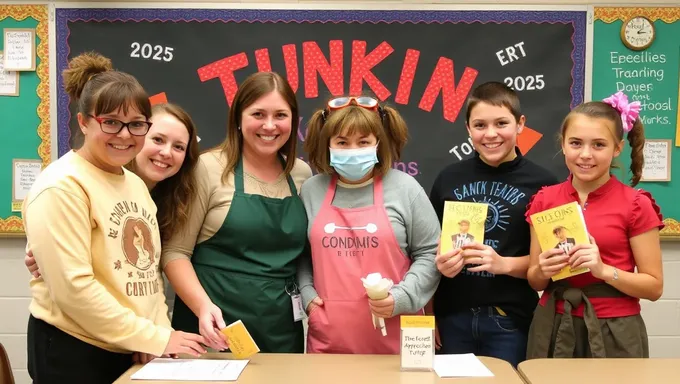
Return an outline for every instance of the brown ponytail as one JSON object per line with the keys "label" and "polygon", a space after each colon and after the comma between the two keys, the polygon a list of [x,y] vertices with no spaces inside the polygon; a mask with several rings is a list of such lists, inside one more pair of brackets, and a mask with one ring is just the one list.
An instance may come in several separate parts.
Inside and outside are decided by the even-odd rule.
{"label": "brown ponytail", "polygon": [[322,140],[321,133],[324,123],[324,110],[316,110],[308,120],[303,147],[309,158],[309,164],[315,171],[323,173],[329,173],[333,171],[329,164],[330,161],[328,152],[327,145],[319,145]]}
{"label": "brown ponytail", "polygon": [[101,55],[94,52],[87,52],[72,59],[69,63],[68,68],[62,72],[65,90],[72,100],[76,101],[80,99],[83,91],[88,81],[97,74],[113,70],[111,60]]}
{"label": "brown ponytail", "polygon": [[408,140],[408,128],[406,123],[398,112],[398,111],[391,107],[386,106],[382,108],[384,112],[383,124],[385,128],[386,134],[390,136],[390,140],[392,149],[392,161],[400,161],[401,153]]}
{"label": "brown ponytail", "polygon": [[627,138],[631,148],[631,159],[630,170],[632,174],[630,186],[636,186],[639,182],[641,178],[643,165],[644,165],[644,146],[645,142],[644,131],[644,127],[639,117],[635,122],[632,128],[627,134]]}
{"label": "brown ponytail", "polygon": [[70,60],[68,68],[63,71],[64,86],[71,99],[77,102],[79,112],[86,116],[90,114],[97,115],[109,113],[122,109],[122,113],[128,113],[129,108],[135,108],[148,119],[151,115],[151,106],[146,92],[137,80],[129,74],[113,70],[111,60],[95,52],[88,52],[77,56]]}

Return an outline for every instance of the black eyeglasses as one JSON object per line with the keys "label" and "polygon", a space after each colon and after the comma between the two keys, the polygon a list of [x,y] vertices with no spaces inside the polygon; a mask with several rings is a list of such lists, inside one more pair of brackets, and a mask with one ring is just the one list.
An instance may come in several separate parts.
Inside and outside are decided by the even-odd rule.
{"label": "black eyeglasses", "polygon": [[151,122],[143,121],[132,121],[125,123],[117,119],[102,117],[97,117],[92,115],[88,115],[99,123],[102,131],[109,134],[117,134],[122,131],[123,128],[127,127],[130,134],[136,136],[145,136],[149,130],[152,124]]}

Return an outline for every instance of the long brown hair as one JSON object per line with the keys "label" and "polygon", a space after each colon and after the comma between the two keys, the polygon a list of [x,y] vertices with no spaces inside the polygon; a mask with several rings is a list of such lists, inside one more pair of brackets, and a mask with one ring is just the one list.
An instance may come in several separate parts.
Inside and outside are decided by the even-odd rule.
{"label": "long brown hair", "polygon": [[[563,142],[570,119],[576,114],[581,114],[593,118],[601,118],[610,121],[614,127],[614,132],[612,132],[616,140],[616,145],[623,140],[624,134],[623,126],[620,113],[613,106],[601,101],[590,101],[582,104],[573,109],[566,117],[563,122],[560,132],[560,142]],[[627,134],[627,138],[631,148],[631,159],[630,170],[632,174],[630,182],[630,186],[636,186],[639,182],[641,178],[644,161],[644,152],[643,154],[645,140],[644,131],[644,126],[638,117],[632,128]]]}
{"label": "long brown hair", "polygon": [[[152,106],[152,115],[165,114],[171,115],[186,127],[189,135],[185,158],[180,168],[176,174],[159,182],[150,192],[157,207],[157,216],[162,242],[166,241],[179,231],[184,230],[189,217],[192,202],[196,196],[197,190],[194,180],[195,169],[200,153],[197,138],[197,129],[189,114],[177,104],[163,103]],[[139,174],[135,159],[126,167],[133,172]]]}
{"label": "long brown hair", "polygon": [[278,92],[290,107],[292,116],[292,124],[290,136],[288,140],[278,152],[286,157],[284,171],[286,176],[290,174],[296,160],[296,152],[297,136],[299,121],[299,111],[296,96],[288,82],[276,72],[257,72],[246,78],[239,88],[234,98],[229,114],[227,133],[225,140],[218,147],[226,159],[226,165],[222,177],[222,182],[227,184],[228,176],[235,168],[242,155],[243,145],[243,137],[239,129],[241,122],[243,111],[262,97],[274,91]]}
{"label": "long brown hair", "polygon": [[[305,152],[307,152],[310,165],[319,173],[331,174],[335,172],[330,163],[330,154],[329,147],[331,138],[339,134],[352,135],[357,132],[363,135],[374,134],[378,141],[377,156],[380,164],[375,168],[376,175],[385,175],[392,166],[393,162],[399,160],[403,149],[408,140],[408,129],[406,123],[396,109],[384,105],[380,107],[381,113],[355,105],[351,105],[329,113],[325,108],[317,110],[308,121],[304,146]],[[324,119],[324,114],[329,117]]]}
{"label": "long brown hair", "polygon": [[148,119],[151,115],[151,107],[148,95],[142,86],[132,75],[114,70],[111,64],[111,60],[95,52],[87,52],[75,57],[69,61],[68,67],[63,72],[64,86],[67,93],[73,101],[77,101],[78,111],[88,120],[90,114],[97,115],[109,113],[122,109],[123,114],[127,114],[130,108],[135,108]]}

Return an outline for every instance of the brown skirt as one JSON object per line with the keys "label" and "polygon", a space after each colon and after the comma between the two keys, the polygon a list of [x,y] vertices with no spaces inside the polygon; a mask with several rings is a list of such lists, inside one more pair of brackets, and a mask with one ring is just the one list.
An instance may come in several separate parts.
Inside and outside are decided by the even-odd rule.
{"label": "brown skirt", "polygon": [[[640,315],[613,318],[597,319],[589,297],[621,297],[626,295],[605,283],[599,283],[581,288],[574,288],[562,281],[549,286],[550,297],[545,306],[537,305],[529,332],[527,348],[527,359],[542,358],[583,358],[587,357],[604,358],[626,357],[631,358],[649,358],[648,338],[645,323]],[[571,314],[572,308],[577,308],[580,304],[584,304],[584,317],[578,317]],[[564,314],[555,313],[556,302],[559,298],[564,300]]]}
{"label": "brown skirt", "polygon": [[[648,338],[646,327],[640,314],[632,316],[602,319],[598,319],[606,358],[649,358]],[[591,358],[593,354],[590,347],[588,331],[584,319],[574,316],[573,320],[574,334],[566,333],[567,341],[563,338],[560,342],[574,345],[574,350],[572,356],[554,356],[555,347],[558,331],[563,314],[556,314],[548,351],[548,358],[558,357]],[[527,358],[535,354],[534,349],[536,345],[535,340],[536,335],[531,328],[529,334],[527,352]]]}

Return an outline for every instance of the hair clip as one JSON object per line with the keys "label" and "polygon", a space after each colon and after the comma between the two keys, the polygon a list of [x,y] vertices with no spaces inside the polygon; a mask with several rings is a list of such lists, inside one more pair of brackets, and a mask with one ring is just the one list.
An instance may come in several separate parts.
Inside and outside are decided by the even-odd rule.
{"label": "hair clip", "polygon": [[639,101],[634,101],[629,104],[628,97],[623,92],[619,91],[613,95],[604,99],[603,102],[611,106],[618,111],[621,117],[624,132],[630,132],[639,116],[641,105]]}

